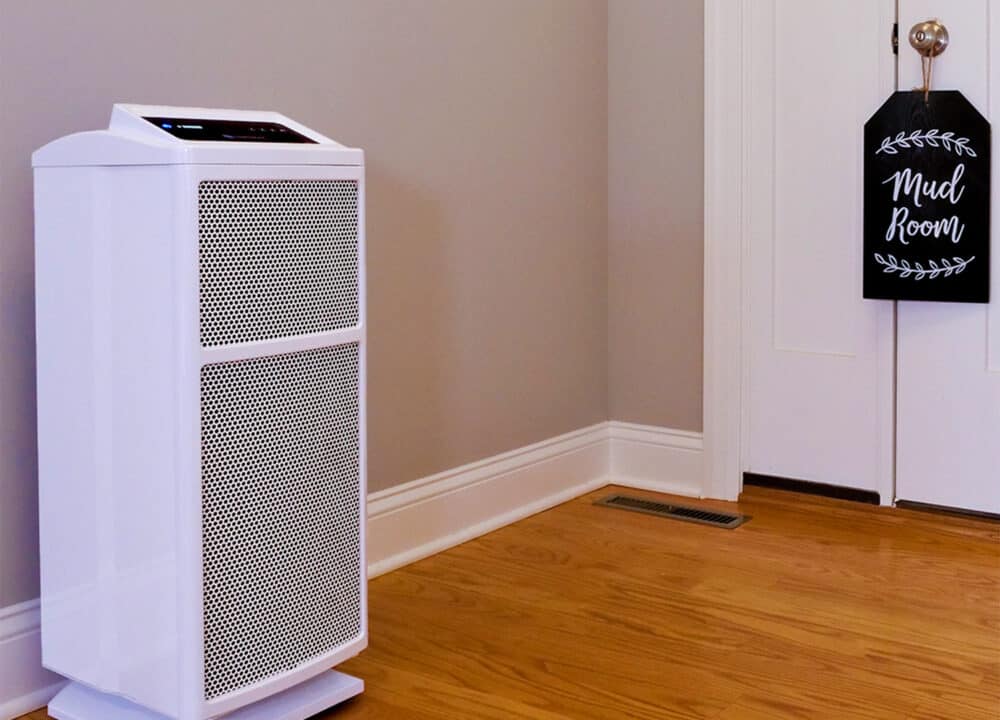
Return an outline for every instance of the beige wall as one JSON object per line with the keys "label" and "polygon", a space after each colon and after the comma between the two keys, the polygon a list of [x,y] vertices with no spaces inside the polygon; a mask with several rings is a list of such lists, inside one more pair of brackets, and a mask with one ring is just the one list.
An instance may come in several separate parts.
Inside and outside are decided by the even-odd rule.
{"label": "beige wall", "polygon": [[703,0],[609,0],[609,400],[612,419],[700,432],[702,425],[703,113]]}
{"label": "beige wall", "polygon": [[367,152],[369,185],[370,383],[370,482],[374,491],[607,419],[607,12],[605,0],[220,0],[174,3],[127,0],[52,0],[0,4],[0,407],[0,608],[37,594],[32,302],[31,150],[64,133],[105,126],[112,101],[275,109]]}

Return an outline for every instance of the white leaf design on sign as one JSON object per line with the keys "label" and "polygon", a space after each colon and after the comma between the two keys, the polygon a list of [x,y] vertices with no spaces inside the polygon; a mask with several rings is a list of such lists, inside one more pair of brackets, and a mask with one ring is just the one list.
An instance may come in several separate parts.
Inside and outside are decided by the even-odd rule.
{"label": "white leaf design on sign", "polygon": [[887,136],[882,142],[875,154],[881,154],[894,155],[898,154],[898,147],[908,149],[912,146],[923,148],[925,144],[931,147],[942,147],[961,156],[967,155],[974,158],[978,156],[975,150],[969,146],[970,138],[962,137],[956,137],[954,132],[949,131],[942,134],[938,129],[931,129],[924,132],[917,130],[908,135],[905,131],[898,133],[895,137]]}
{"label": "white leaf design on sign", "polygon": [[883,273],[899,273],[900,278],[913,278],[914,280],[935,279],[942,276],[946,277],[963,272],[977,257],[973,256],[966,259],[961,257],[943,258],[938,262],[930,260],[926,269],[920,261],[912,264],[904,258],[900,263],[893,255],[884,256],[879,253],[874,253],[873,257],[877,263],[883,267]]}

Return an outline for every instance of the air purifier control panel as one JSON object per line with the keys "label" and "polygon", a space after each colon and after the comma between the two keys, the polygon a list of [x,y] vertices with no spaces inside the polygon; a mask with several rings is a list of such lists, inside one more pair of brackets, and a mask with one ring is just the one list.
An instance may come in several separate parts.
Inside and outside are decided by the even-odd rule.
{"label": "air purifier control panel", "polygon": [[166,117],[144,117],[145,120],[177,138],[189,141],[241,142],[268,143],[307,143],[313,144],[317,142],[280,123],[274,122]]}

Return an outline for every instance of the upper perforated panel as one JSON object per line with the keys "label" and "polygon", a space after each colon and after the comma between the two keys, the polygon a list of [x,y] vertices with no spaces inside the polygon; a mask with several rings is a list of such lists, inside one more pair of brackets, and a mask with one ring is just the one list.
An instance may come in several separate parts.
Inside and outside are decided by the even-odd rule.
{"label": "upper perforated panel", "polygon": [[201,182],[199,189],[200,334],[203,347],[260,341],[337,330],[359,324],[359,238],[358,183],[354,180],[228,180]]}

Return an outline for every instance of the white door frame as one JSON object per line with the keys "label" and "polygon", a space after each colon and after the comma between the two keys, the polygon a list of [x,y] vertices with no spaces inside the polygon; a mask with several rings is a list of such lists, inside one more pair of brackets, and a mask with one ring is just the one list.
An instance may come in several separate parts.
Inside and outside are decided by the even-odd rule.
{"label": "white door frame", "polygon": [[703,419],[705,473],[704,496],[736,501],[742,489],[745,427],[745,367],[742,342],[744,325],[742,277],[748,226],[744,205],[747,190],[746,155],[749,146],[746,97],[745,34],[752,0],[705,0],[704,88],[705,108],[704,374]]}
{"label": "white door frame", "polygon": [[[746,199],[749,195],[750,101],[748,92],[752,58],[748,57],[750,22],[754,0],[705,0],[704,41],[705,180],[704,193],[704,344],[703,427],[704,465],[703,494],[708,497],[737,501],[742,490],[748,437],[748,364],[745,357],[746,316],[743,271],[748,254],[750,230]],[[883,505],[894,502],[892,487],[879,489]]]}

